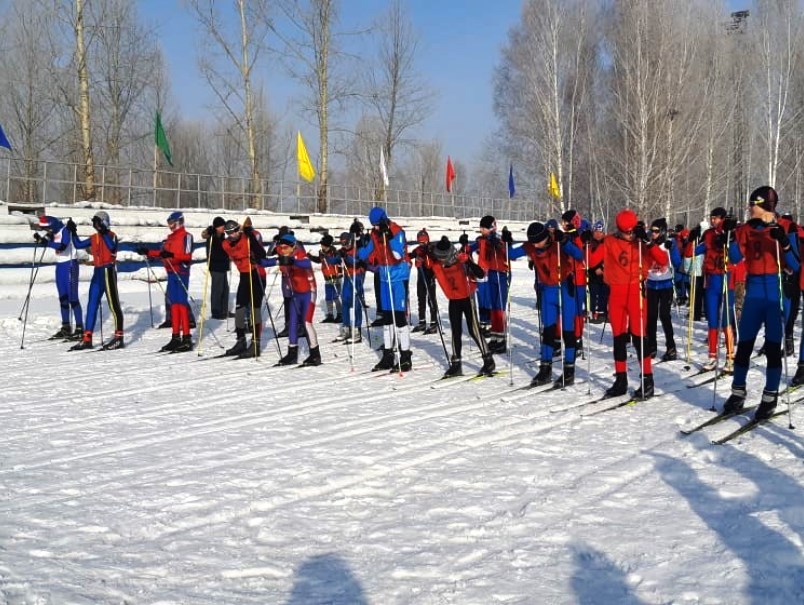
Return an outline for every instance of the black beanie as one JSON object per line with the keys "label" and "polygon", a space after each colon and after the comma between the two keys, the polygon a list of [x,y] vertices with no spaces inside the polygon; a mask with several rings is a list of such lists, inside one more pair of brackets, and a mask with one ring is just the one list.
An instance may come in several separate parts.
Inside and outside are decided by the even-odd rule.
{"label": "black beanie", "polygon": [[491,215],[487,215],[480,219],[480,227],[487,229],[493,229],[497,220]]}
{"label": "black beanie", "polygon": [[727,217],[727,212],[724,208],[720,207],[716,207],[711,211],[710,216],[711,217],[715,217],[723,219]]}
{"label": "black beanie", "polygon": [[328,234],[327,234],[322,237],[320,241],[320,245],[327,247],[331,247],[334,243],[334,239],[332,235]]}
{"label": "black beanie", "polygon": [[666,232],[668,227],[667,222],[665,218],[659,218],[654,220],[651,224],[651,228],[659,228],[662,232]]}
{"label": "black beanie", "polygon": [[441,251],[446,251],[452,248],[452,244],[447,236],[442,236],[440,240],[436,243],[435,247]]}
{"label": "black beanie", "polygon": [[214,228],[218,228],[219,227],[224,226],[226,221],[221,217],[220,216],[216,216],[213,220],[212,224]]}
{"label": "black beanie", "polygon": [[543,241],[549,237],[549,232],[545,226],[545,225],[540,222],[534,222],[529,225],[527,229],[527,238],[530,243],[538,243]]}

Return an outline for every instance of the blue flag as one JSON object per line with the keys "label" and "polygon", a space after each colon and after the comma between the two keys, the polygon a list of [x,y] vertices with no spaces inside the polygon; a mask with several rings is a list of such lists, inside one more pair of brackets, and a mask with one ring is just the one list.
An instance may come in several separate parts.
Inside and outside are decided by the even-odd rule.
{"label": "blue flag", "polygon": [[515,193],[515,185],[514,181],[513,168],[512,164],[510,164],[509,172],[508,187],[509,195],[509,199],[514,197]]}
{"label": "blue flag", "polygon": [[2,126],[0,126],[0,146],[3,147],[7,148],[8,150],[12,150],[12,147],[5,134],[2,128]]}

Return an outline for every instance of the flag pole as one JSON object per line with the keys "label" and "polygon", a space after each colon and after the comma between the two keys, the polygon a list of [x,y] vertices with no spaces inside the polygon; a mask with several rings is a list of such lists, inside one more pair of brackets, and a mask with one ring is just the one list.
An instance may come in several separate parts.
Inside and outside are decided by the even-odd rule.
{"label": "flag pole", "polygon": [[157,194],[158,176],[159,150],[157,145],[155,143],[154,148],[153,173],[153,206],[156,207],[157,203]]}

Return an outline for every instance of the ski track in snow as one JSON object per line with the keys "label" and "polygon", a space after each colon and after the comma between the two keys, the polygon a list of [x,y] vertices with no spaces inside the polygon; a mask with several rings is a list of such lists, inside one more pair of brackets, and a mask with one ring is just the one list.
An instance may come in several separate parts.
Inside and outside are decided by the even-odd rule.
{"label": "ski track in snow", "polygon": [[[324,366],[302,370],[271,367],[277,358],[274,342],[265,342],[261,361],[199,360],[197,354],[153,355],[169,336],[165,330],[151,330],[144,284],[120,287],[132,336],[127,350],[105,353],[66,353],[68,345],[43,340],[58,327],[51,283],[35,288],[24,351],[19,351],[19,298],[0,301],[0,329],[6,379],[0,405],[3,428],[0,456],[0,604],[111,603],[439,604],[622,603],[804,603],[804,441],[781,422],[758,430],[730,446],[710,446],[709,439],[738,425],[738,419],[684,438],[677,428],[707,417],[713,388],[685,389],[633,406],[582,419],[580,407],[552,413],[549,409],[597,397],[611,381],[610,330],[600,346],[600,326],[592,326],[592,384],[547,393],[509,392],[508,375],[431,388],[444,369],[439,336],[414,336],[414,370],[403,378],[365,373],[378,358],[364,343],[355,348],[354,373],[343,345],[329,343],[338,327],[318,324]],[[516,267],[513,290],[515,360],[533,356],[535,324],[529,273]],[[683,375],[680,363],[657,366],[657,388],[676,388]],[[520,363],[514,373],[515,385],[527,383],[534,368]],[[220,323],[211,322],[224,346],[234,341]],[[752,368],[750,388],[758,394],[762,376]],[[465,373],[480,365],[476,355],[466,355]],[[204,353],[216,355],[220,349],[207,336]],[[578,360],[578,377],[585,380],[588,363]],[[719,383],[718,402],[724,399],[729,380]],[[699,324],[696,343],[706,334]]]}

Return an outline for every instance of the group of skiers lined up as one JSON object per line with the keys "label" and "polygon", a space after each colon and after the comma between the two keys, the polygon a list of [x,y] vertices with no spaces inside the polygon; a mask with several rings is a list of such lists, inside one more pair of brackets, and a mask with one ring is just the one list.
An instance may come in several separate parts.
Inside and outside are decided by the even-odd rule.
{"label": "group of skiers lined up", "polygon": [[[419,331],[432,332],[440,328],[434,285],[438,284],[449,302],[452,353],[446,377],[462,375],[462,322],[482,353],[481,375],[495,372],[493,355],[507,352],[511,261],[526,256],[535,273],[540,339],[540,365],[533,386],[553,383],[552,363],[560,350],[563,365],[556,387],[574,383],[576,353],[583,345],[584,320],[611,324],[616,378],[606,396],[626,395],[628,387],[626,365],[628,341],[632,343],[640,361],[641,375],[634,397],[653,397],[652,359],[657,355],[657,325],[661,321],[665,339],[664,362],[678,358],[670,313],[673,300],[689,301],[693,313],[696,284],[701,289],[709,329],[707,370],[717,368],[722,334],[725,344],[724,368],[734,374],[727,410],[741,409],[746,397],[746,375],[758,330],[765,327],[766,382],[757,416],[768,415],[777,403],[782,364],[782,342],[792,343],[791,300],[799,298],[804,282],[798,283],[801,233],[791,218],[777,217],[777,191],[767,186],[753,191],[749,199],[749,220],[741,225],[721,207],[710,212],[710,227],[669,231],[666,219],[658,218],[647,227],[629,208],[616,214],[616,232],[607,235],[602,221],[591,225],[574,210],[565,212],[559,221],[535,222],[527,227],[527,241],[517,245],[506,227],[498,232],[494,216],[483,216],[475,242],[464,233],[456,246],[445,236],[432,243],[425,229],[417,233],[417,247],[409,252],[405,230],[377,206],[368,215],[372,229],[366,234],[359,219],[335,241],[329,234],[321,238],[319,254],[308,254],[290,229],[283,227],[267,246],[248,218],[243,224],[217,217],[201,236],[207,241],[212,318],[225,319],[229,314],[227,272],[232,261],[241,276],[235,299],[236,342],[225,354],[246,357],[260,356],[267,268],[279,267],[289,348],[278,364],[298,364],[298,338],[307,337],[310,353],[301,365],[314,366],[322,362],[313,320],[317,290],[313,262],[320,264],[325,283],[328,322],[341,321],[338,342],[359,343],[366,306],[363,287],[366,270],[374,273],[378,321],[383,333],[382,357],[373,370],[412,369],[408,315],[410,265],[418,268]],[[75,223],[43,215],[38,226],[47,233],[34,238],[57,252],[56,273],[63,325],[57,336],[80,340],[71,350],[92,349],[95,318],[102,295],[106,294],[116,331],[103,349],[123,348],[123,319],[117,294],[115,265],[118,243],[106,211],[98,211],[91,221],[96,233],[84,240],[77,236]],[[185,230],[183,213],[173,212],[167,221],[170,232],[158,249],[136,248],[137,253],[162,261],[166,272],[172,338],[163,351],[188,351],[193,348],[188,293],[193,237]],[[81,321],[75,249],[89,248],[95,268],[90,287],[86,321]],[[735,325],[735,287],[746,284],[739,326]],[[804,382],[804,344],[794,383]],[[431,324],[428,328],[424,313],[429,304]],[[75,317],[76,330],[71,330],[70,311]]]}

